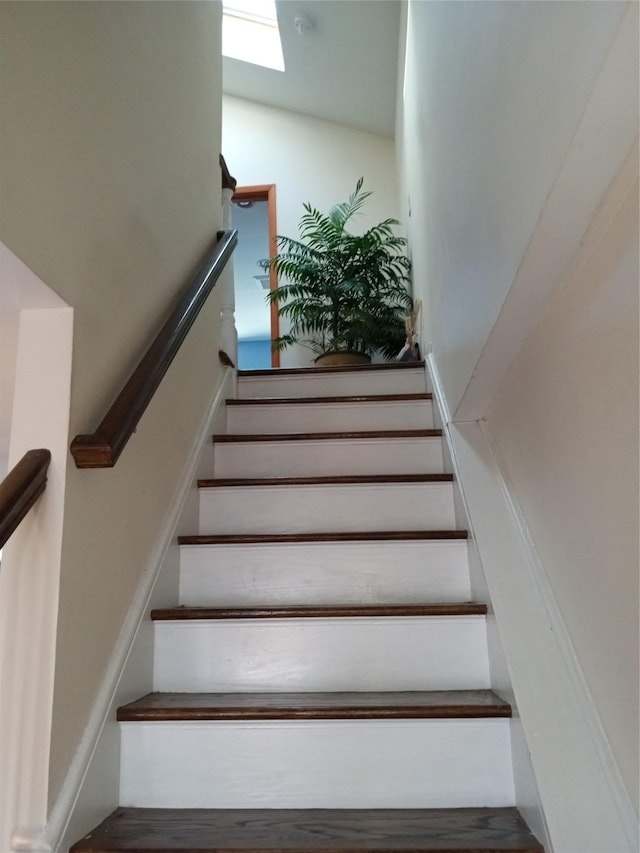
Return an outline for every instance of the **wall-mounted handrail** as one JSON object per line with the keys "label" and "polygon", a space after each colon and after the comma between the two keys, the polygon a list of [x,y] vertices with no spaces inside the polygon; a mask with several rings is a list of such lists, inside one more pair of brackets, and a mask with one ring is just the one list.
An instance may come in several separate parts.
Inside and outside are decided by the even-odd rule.
{"label": "wall-mounted handrail", "polygon": [[34,449],[28,451],[0,483],[0,549],[4,545],[45,489],[47,480],[47,472],[51,458],[51,452],[46,449]]}
{"label": "wall-mounted handrail", "polygon": [[180,298],[174,309],[94,433],[78,435],[73,439],[70,449],[78,468],[98,468],[113,467],[139,421],[202,307],[222,272],[237,243],[237,230],[217,232],[218,241],[189,286]]}

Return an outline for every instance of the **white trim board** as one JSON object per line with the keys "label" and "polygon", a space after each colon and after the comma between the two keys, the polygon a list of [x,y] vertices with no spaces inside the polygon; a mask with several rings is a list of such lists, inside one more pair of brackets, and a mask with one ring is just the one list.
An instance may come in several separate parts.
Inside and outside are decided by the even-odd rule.
{"label": "white trim board", "polygon": [[[73,309],[52,298],[47,306],[19,310],[19,332],[16,337],[15,382],[11,430],[10,466],[16,464],[26,451],[39,447],[51,450],[47,489],[5,545],[0,583],[0,777],[3,788],[0,806],[0,850],[9,850],[13,838],[22,850],[34,827],[46,821],[60,574],[70,400],[73,330]],[[15,258],[15,282],[20,286],[44,286]]]}
{"label": "white trim board", "polygon": [[[235,369],[224,368],[210,407],[202,421],[192,448],[162,525],[164,533],[151,554],[114,649],[103,681],[60,794],[50,813],[47,827],[35,829],[31,838],[23,837],[18,851],[63,851],[117,806],[119,797],[119,737],[114,711],[117,706],[132,699],[130,681],[140,684],[138,677],[148,680],[150,690],[153,659],[149,623],[145,618],[158,585],[165,565],[170,573],[175,567],[177,588],[177,551],[176,534],[182,522],[184,512],[194,512],[189,497],[201,468],[201,460],[208,452],[212,429],[223,432],[224,399],[235,396]],[[175,546],[175,558],[171,553]]]}
{"label": "white trim board", "polygon": [[[482,563],[500,635],[554,853],[638,853],[638,826],[636,816],[593,702],[578,659],[521,510],[506,477],[490,431],[484,422],[447,423],[445,427],[474,538]],[[431,355],[428,362],[436,396],[441,396],[442,388],[435,360]],[[443,411],[447,411],[446,400],[442,397]]]}

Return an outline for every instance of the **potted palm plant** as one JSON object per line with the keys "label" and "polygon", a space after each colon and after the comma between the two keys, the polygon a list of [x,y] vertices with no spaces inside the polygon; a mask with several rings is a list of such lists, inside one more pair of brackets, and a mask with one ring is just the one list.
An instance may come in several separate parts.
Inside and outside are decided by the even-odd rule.
{"label": "potted palm plant", "polygon": [[410,263],[404,252],[407,240],[392,233],[397,220],[388,218],[359,235],[348,232],[347,225],[361,210],[372,193],[363,189],[362,177],[347,201],[334,205],[326,215],[306,202],[304,212],[299,224],[300,239],[278,236],[278,254],[262,262],[263,269],[275,268],[283,283],[267,294],[267,302],[277,303],[279,315],[289,321],[289,331],[273,341],[273,348],[281,350],[295,343],[307,346],[317,354],[316,363],[356,363],[369,360],[375,351],[388,359],[398,353],[405,340],[405,317],[412,309],[412,298],[408,290]]}

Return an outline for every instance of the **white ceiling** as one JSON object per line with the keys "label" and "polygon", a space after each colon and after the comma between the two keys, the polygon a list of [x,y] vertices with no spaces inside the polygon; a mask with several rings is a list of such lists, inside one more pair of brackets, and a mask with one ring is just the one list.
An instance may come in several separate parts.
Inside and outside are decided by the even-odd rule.
{"label": "white ceiling", "polygon": [[[223,57],[223,88],[226,93],[247,99],[328,120],[387,137],[393,137],[394,131],[399,29],[401,0],[276,0],[279,25],[286,69],[285,73]],[[312,24],[311,32],[299,35],[293,22],[298,14],[306,17]]]}

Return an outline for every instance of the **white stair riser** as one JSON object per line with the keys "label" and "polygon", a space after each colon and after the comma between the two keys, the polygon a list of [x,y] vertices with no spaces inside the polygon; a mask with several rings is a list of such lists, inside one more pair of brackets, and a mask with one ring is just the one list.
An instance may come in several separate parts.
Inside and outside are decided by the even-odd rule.
{"label": "white stair riser", "polygon": [[376,542],[252,544],[240,545],[182,546],[180,550],[180,604],[191,606],[252,606],[286,604],[336,604],[419,603],[427,601],[457,602],[471,599],[466,541],[384,541]]}
{"label": "white stair riser", "polygon": [[232,434],[261,434],[313,432],[433,428],[433,412],[431,400],[420,401],[307,404],[301,403],[290,404],[284,403],[227,406],[227,431]]}
{"label": "white stair riser", "polygon": [[248,377],[239,377],[238,390],[240,398],[255,397],[332,396],[362,394],[387,394],[424,393],[426,389],[425,371],[423,366],[415,369],[385,370],[375,372],[363,371],[350,373],[330,374],[320,372],[316,375],[308,374],[303,376],[285,375],[262,376],[254,378]]}
{"label": "white stair riser", "polygon": [[200,490],[200,531],[204,534],[229,533],[273,533],[366,532],[456,528],[452,483],[401,484],[278,486],[241,486],[204,488]]}
{"label": "white stair riser", "polygon": [[215,449],[215,473],[216,477],[269,476],[313,476],[351,474],[388,474],[443,473],[442,443],[440,437],[401,439],[353,439],[322,441],[289,441],[226,443],[217,443]]}
{"label": "white stair riser", "polygon": [[489,688],[485,617],[480,616],[450,617],[352,617],[181,621],[155,622],[154,690],[164,692],[237,692],[434,690],[479,689]]}
{"label": "white stair riser", "polygon": [[255,723],[236,722],[122,723],[121,776],[121,805],[133,807],[216,808],[284,808],[467,807],[512,805],[514,801],[508,719],[490,720],[442,720],[283,722]]}

